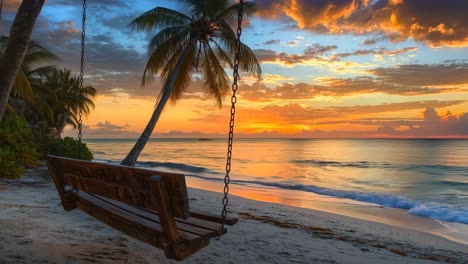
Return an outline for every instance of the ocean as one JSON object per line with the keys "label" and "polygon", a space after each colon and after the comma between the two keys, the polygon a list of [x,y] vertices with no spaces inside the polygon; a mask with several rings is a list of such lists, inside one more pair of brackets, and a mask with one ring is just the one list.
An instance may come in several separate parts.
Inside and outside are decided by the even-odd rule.
{"label": "ocean", "polygon": [[[239,186],[252,192],[262,191],[262,200],[278,202],[293,205],[301,205],[301,199],[309,199],[309,194],[332,197],[349,201],[362,202],[382,207],[402,209],[410,214],[447,222],[468,224],[468,140],[458,139],[235,139],[231,175],[232,190]],[[158,170],[181,172],[186,175],[188,186],[222,192],[222,182],[224,177],[227,143],[226,139],[152,139],[147,145],[140,157],[137,166]],[[96,161],[118,163],[123,159],[134,143],[135,139],[86,139],[85,141],[92,151]],[[248,198],[256,198],[247,191],[239,194]]]}

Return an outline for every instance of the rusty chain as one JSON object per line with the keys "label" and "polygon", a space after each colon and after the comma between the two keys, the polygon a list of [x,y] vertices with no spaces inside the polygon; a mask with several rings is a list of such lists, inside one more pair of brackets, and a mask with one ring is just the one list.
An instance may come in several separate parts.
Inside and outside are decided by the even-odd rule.
{"label": "rusty chain", "polygon": [[222,219],[222,224],[218,232],[218,240],[221,235],[225,225],[227,214],[227,208],[229,200],[228,197],[229,192],[230,174],[231,168],[232,152],[234,132],[235,117],[237,97],[236,96],[236,92],[238,88],[239,68],[239,63],[241,47],[241,43],[240,39],[242,31],[243,9],[244,0],[239,0],[238,17],[238,25],[236,33],[237,37],[236,42],[237,48],[234,61],[232,90],[230,118],[229,129],[228,144],[226,164],[226,173],[224,179],[224,196],[222,201],[223,207],[221,215]]}
{"label": "rusty chain", "polygon": [[[83,0],[82,22],[81,41],[81,51],[80,70],[79,79],[80,93],[83,92],[84,67],[85,57],[84,59],[85,52],[85,48],[86,26],[86,14],[87,0]],[[79,110],[78,131],[78,141],[81,142],[82,140],[82,133],[83,123],[82,119],[83,111],[81,104],[80,105]]]}

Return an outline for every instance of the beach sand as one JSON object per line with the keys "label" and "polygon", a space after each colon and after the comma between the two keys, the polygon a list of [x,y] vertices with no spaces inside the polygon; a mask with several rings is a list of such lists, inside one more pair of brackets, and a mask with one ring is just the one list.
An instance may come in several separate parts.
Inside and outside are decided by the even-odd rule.
{"label": "beach sand", "polygon": [[[312,209],[293,207],[282,204],[256,201],[230,195],[230,216],[239,218],[239,223],[229,229],[228,233],[219,240],[212,239],[208,246],[187,259],[184,263],[381,263],[468,263],[468,246],[431,234]],[[116,231],[78,210],[67,212],[63,211],[55,188],[48,175],[46,167],[29,170],[21,180],[0,180],[0,263],[172,263],[177,263],[171,260],[166,260],[163,252]],[[190,207],[209,212],[219,212],[221,194],[202,190],[189,188]]]}

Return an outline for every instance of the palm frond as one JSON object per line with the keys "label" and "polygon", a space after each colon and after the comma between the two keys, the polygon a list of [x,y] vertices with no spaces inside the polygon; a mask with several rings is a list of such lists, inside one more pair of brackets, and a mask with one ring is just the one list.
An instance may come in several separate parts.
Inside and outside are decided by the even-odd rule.
{"label": "palm frond", "polygon": [[31,40],[28,47],[27,51],[25,55],[25,60],[37,63],[45,61],[53,60],[57,60],[59,58],[56,55],[36,42],[32,40]]}
{"label": "palm frond", "polygon": [[241,45],[240,49],[239,62],[240,69],[245,73],[252,74],[256,77],[259,78],[261,77],[262,71],[259,63],[255,55],[249,47],[243,43],[240,43]]}
{"label": "palm frond", "polygon": [[227,8],[230,1],[226,0],[183,0],[184,3],[190,8],[191,14],[195,16],[196,17],[203,17],[214,18],[219,12],[219,10],[223,10]]}
{"label": "palm frond", "polygon": [[[227,8],[223,10],[218,14],[216,16],[213,20],[224,20],[229,22],[233,21],[237,19],[239,6],[240,4],[238,3],[233,5],[232,5]],[[245,16],[249,16],[253,14],[255,11],[255,3],[254,3],[250,1],[246,1],[243,5],[243,13]]]}
{"label": "palm frond", "polygon": [[204,55],[202,61],[202,72],[204,79],[206,88],[208,92],[216,101],[220,108],[222,104],[222,99],[225,94],[229,91],[229,78],[226,73],[220,62],[208,43],[204,44]]}
{"label": "palm frond", "polygon": [[[239,63],[240,68],[243,72],[247,73],[251,73],[256,77],[260,78],[261,74],[261,68],[259,63],[255,55],[252,51],[248,46],[241,42],[240,50]],[[228,24],[224,21],[219,21],[221,36],[219,39],[224,45],[232,58],[234,58],[236,54],[237,50],[237,38],[236,34]]]}
{"label": "palm frond", "polygon": [[223,44],[227,49],[230,54],[234,57],[235,54],[237,49],[237,38],[236,34],[230,26],[225,20],[217,20],[216,22],[218,26],[218,29],[220,33],[220,37],[218,38]]}
{"label": "palm frond", "polygon": [[42,83],[36,83],[32,84],[34,91],[34,103],[30,106],[45,119],[48,121],[53,121],[54,112],[53,105],[57,103],[58,98],[56,94],[50,89]]}
{"label": "palm frond", "polygon": [[28,72],[28,77],[31,78],[42,78],[47,76],[53,73],[56,69],[56,67],[52,65],[47,65],[49,66],[45,66],[34,69]]}
{"label": "palm frond", "polygon": [[185,35],[174,35],[173,37],[160,44],[157,48],[154,49],[149,58],[146,64],[143,75],[142,80],[142,86],[143,86],[152,81],[155,74],[159,73],[166,67],[169,62],[170,58],[173,58],[175,54],[182,54],[181,51],[185,49],[189,41]]}
{"label": "palm frond", "polygon": [[14,91],[21,97],[25,100],[30,103],[34,103],[34,93],[29,80],[26,74],[23,70],[24,69],[20,69],[15,79],[14,84]]}
{"label": "palm frond", "polygon": [[213,39],[210,41],[215,45],[215,49],[216,55],[217,55],[219,59],[226,63],[232,68],[234,67],[233,62],[231,58],[217,42]]}
{"label": "palm frond", "polygon": [[175,26],[166,28],[157,33],[151,40],[148,46],[148,50],[150,54],[154,51],[160,46],[164,43],[168,41],[174,42],[170,44],[176,44],[181,41],[185,39],[188,39],[190,30],[190,27],[183,25],[185,26]]}
{"label": "palm frond", "polygon": [[180,12],[170,9],[162,7],[157,7],[144,13],[131,22],[130,26],[138,31],[151,30],[162,27],[173,26],[180,26],[190,24],[191,18],[184,14]]}

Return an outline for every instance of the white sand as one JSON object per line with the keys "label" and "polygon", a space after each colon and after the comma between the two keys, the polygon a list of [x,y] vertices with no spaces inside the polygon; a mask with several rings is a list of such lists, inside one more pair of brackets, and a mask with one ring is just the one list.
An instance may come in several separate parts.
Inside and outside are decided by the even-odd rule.
{"label": "white sand", "polygon": [[[434,235],[320,211],[262,202],[231,196],[230,203],[231,216],[240,217],[240,222],[229,229],[229,233],[219,241],[213,239],[208,246],[186,260],[185,263],[389,263],[468,263],[468,246],[456,243]],[[0,180],[0,263],[161,263],[177,263],[165,259],[163,252],[116,231],[78,210],[65,213],[60,205],[58,196],[46,170],[42,169],[29,171],[21,180],[15,181]],[[196,189],[189,189],[191,207],[210,212],[219,212],[220,194]]]}

